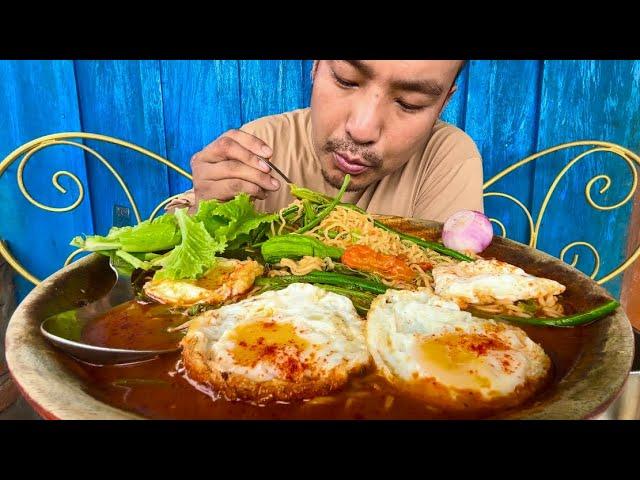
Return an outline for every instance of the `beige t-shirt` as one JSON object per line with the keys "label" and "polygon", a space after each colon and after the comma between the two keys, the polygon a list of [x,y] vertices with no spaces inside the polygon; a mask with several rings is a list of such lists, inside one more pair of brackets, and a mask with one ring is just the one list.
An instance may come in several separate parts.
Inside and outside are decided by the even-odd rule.
{"label": "beige t-shirt", "polygon": [[[473,140],[459,128],[442,121],[437,121],[424,151],[416,153],[400,169],[369,186],[363,191],[346,193],[343,198],[344,202],[354,203],[371,213],[394,215],[441,221],[460,209],[483,211],[482,188],[483,177],[481,156]],[[310,109],[306,108],[256,119],[240,129],[256,136],[272,147],[273,154],[270,160],[297,185],[333,196],[339,191],[325,181],[320,171],[320,162],[312,146]],[[273,176],[282,182],[282,186],[277,192],[271,192],[265,200],[255,200],[256,208],[263,211],[276,211],[294,201],[284,181],[273,171]],[[193,194],[190,192],[179,200],[171,203],[171,207],[193,204]]]}

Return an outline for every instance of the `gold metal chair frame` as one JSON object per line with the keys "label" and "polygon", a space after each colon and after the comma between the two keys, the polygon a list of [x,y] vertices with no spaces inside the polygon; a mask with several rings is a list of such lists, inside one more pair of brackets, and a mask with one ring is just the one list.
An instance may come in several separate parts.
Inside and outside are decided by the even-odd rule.
{"label": "gold metal chair frame", "polygon": [[[599,205],[592,199],[591,190],[596,182],[603,180],[604,184],[598,191],[603,195],[609,188],[612,182],[609,176],[602,174],[596,175],[588,181],[585,187],[585,197],[592,208],[603,211],[614,210],[623,206],[632,199],[637,188],[638,180],[637,165],[640,166],[640,157],[630,150],[616,144],[607,142],[586,140],[566,143],[541,151],[523,159],[503,170],[483,184],[484,197],[503,197],[515,203],[523,212],[529,224],[529,246],[536,247],[543,218],[552,196],[563,177],[578,161],[593,153],[600,152],[607,152],[615,154],[625,161],[632,175],[632,186],[628,194],[618,203],[607,206]],[[84,187],[78,177],[69,171],[61,170],[53,174],[52,181],[55,188],[63,194],[68,192],[58,181],[61,176],[68,176],[78,186],[78,196],[73,203],[65,207],[51,207],[36,201],[26,188],[23,179],[25,165],[34,154],[43,149],[55,145],[68,145],[80,148],[99,160],[115,178],[128,198],[137,222],[142,221],[135,199],[121,176],[106,159],[93,149],[70,139],[82,139],[103,141],[136,151],[165,165],[191,181],[193,177],[186,171],[153,152],[132,143],[104,135],[79,132],[64,132],[40,137],[17,148],[0,162],[0,178],[10,165],[21,157],[17,172],[17,182],[20,190],[25,199],[38,208],[46,211],[59,213],[71,211],[78,207],[84,198]],[[530,211],[521,201],[512,196],[501,192],[487,191],[493,184],[520,167],[550,153],[579,146],[593,147],[582,152],[567,163],[555,178],[547,191],[535,221]],[[26,270],[8,249],[4,242],[0,239],[0,255],[24,278],[36,285],[41,281]],[[640,245],[628,258],[614,269],[597,280],[598,284],[604,284],[619,275],[640,257]],[[560,259],[564,261],[565,254],[572,248],[578,246],[585,246],[594,254],[595,266],[590,276],[595,279],[600,269],[600,256],[595,246],[583,241],[576,241],[566,245],[560,252]],[[155,217],[162,207],[179,194],[162,201],[152,212],[149,218]],[[84,250],[78,249],[70,254],[63,265],[68,264]],[[504,224],[496,218],[490,219],[499,226],[503,237],[507,234]],[[578,254],[574,254],[571,265],[575,267],[579,258]]]}

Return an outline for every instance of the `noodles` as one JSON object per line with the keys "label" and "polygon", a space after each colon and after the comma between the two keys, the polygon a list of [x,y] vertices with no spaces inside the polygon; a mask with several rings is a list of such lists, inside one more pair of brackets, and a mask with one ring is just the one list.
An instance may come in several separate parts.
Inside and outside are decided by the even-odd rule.
{"label": "noodles", "polygon": [[[316,238],[327,245],[344,249],[354,245],[366,246],[381,254],[394,256],[403,260],[416,275],[410,282],[391,278],[380,278],[381,282],[394,289],[425,290],[433,293],[433,278],[431,268],[438,265],[459,263],[457,260],[411,242],[400,238],[398,234],[376,227],[371,216],[343,206],[336,206],[319,224],[304,234]],[[490,314],[515,316],[525,318],[542,315],[546,317],[558,318],[564,315],[564,309],[553,294],[525,302],[513,302],[509,300],[497,300],[491,297],[480,297],[478,303],[472,306],[477,309]],[[269,271],[268,276],[290,275],[305,275],[313,271],[333,270],[333,264],[330,258],[305,257],[298,261],[284,258]],[[304,205],[299,199],[278,212],[280,224],[277,229],[277,234],[281,234],[286,225],[294,223],[304,215]],[[272,234],[276,235],[276,230],[272,222]],[[284,215],[285,210],[290,210],[285,219]],[[293,205],[297,210],[291,212]],[[474,254],[472,258],[481,258]]]}
{"label": "noodles", "polygon": [[[278,214],[280,222],[280,226],[278,228],[277,235],[281,235],[284,229],[287,224],[287,220],[284,216],[284,212],[288,209],[293,206],[298,207],[293,218],[289,220],[289,223],[293,223],[302,217],[304,213],[304,206],[301,200],[296,200],[283,209],[279,210]],[[271,232],[275,237],[276,233],[274,223],[275,222],[271,222]]]}
{"label": "noodles", "polygon": [[280,266],[288,268],[293,275],[305,275],[316,270],[324,270],[325,263],[323,259],[316,257],[304,256],[301,260],[295,261],[291,259],[283,258],[281,260],[276,266]]}
{"label": "noodles", "polygon": [[411,264],[433,264],[452,263],[456,260],[428,249],[424,249],[414,243],[401,239],[397,234],[375,227],[372,217],[338,205],[319,225],[307,233],[329,245],[345,248],[355,244],[367,246],[381,253],[403,257]]}
{"label": "noodles", "polygon": [[[304,256],[303,258],[297,261],[283,257],[280,262],[274,265],[274,267],[282,269],[273,269],[269,272],[269,276],[280,276],[292,274],[298,276],[305,275],[313,271],[322,271],[333,270],[333,261],[328,257],[323,259],[318,257]],[[288,273],[285,269],[289,269]]]}
{"label": "noodles", "polygon": [[418,276],[417,283],[418,287],[427,287],[429,291],[433,292],[432,284],[433,280],[431,274],[424,271],[419,264],[413,264],[409,267],[416,272]]}
{"label": "noodles", "polygon": [[558,318],[564,315],[564,309],[556,297],[552,295],[536,299],[535,311],[528,309],[523,303],[517,304],[507,300],[495,300],[491,303],[484,305],[473,305],[474,309],[482,311],[486,313],[500,315],[507,315],[525,318],[530,318],[534,316],[539,316],[538,312],[540,312],[546,317]]}

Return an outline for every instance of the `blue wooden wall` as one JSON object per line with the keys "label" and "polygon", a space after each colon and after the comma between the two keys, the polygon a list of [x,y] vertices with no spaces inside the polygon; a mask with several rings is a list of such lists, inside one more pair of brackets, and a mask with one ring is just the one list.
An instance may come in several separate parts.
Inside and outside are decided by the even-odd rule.
{"label": "blue wooden wall", "polygon": [[[188,171],[190,156],[228,129],[258,117],[309,105],[311,61],[151,61],[82,61],[0,61],[0,159],[33,138],[55,132],[80,131],[104,134],[134,142],[172,160]],[[477,142],[484,159],[485,179],[527,155],[566,141],[589,139],[616,142],[637,152],[640,148],[640,61],[470,61],[460,76],[458,90],[442,117],[466,130]],[[36,154],[25,169],[25,184],[36,200],[54,207],[69,205],[77,198],[78,189],[68,177],[59,181],[68,191],[61,195],[50,182],[56,170],[71,170],[88,189],[85,198],[77,210],[67,213],[46,213],[28,203],[17,188],[15,163],[0,179],[0,236],[29,271],[42,279],[60,267],[72,249],[67,242],[78,233],[105,233],[114,221],[114,205],[128,206],[127,198],[101,163],[74,147],[58,146]],[[596,212],[587,205],[583,194],[586,182],[597,173],[607,173],[614,182],[604,195],[593,194],[596,201],[607,206],[622,199],[631,188],[631,178],[623,161],[600,154],[584,160],[573,169],[559,187],[542,224],[538,247],[557,256],[565,244],[581,239],[594,244],[602,256],[601,276],[623,261],[631,204],[614,211]],[[189,182],[160,164],[117,146],[88,141],[118,169],[134,193],[143,217],[148,215],[161,199],[189,188]],[[570,158],[567,152],[558,152],[512,174],[492,188],[518,196],[535,215],[553,178]],[[487,198],[486,211],[506,224],[509,237],[526,242],[530,231],[521,210],[505,199]],[[590,274],[595,261],[587,249],[577,249],[581,260],[577,266]],[[30,290],[31,284],[21,280],[17,283],[20,299]],[[619,278],[605,285],[615,296],[620,292]]]}

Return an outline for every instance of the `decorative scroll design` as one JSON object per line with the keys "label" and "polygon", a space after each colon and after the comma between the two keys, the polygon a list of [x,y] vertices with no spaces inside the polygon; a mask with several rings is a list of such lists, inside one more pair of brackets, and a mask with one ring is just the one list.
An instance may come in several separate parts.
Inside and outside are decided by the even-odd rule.
{"label": "decorative scroll design", "polygon": [[[104,135],[80,132],[63,132],[37,138],[17,148],[0,162],[0,178],[11,164],[22,157],[17,169],[17,184],[22,194],[27,201],[41,210],[58,213],[69,212],[77,208],[83,201],[85,194],[85,188],[79,178],[74,174],[65,170],[56,171],[52,177],[52,185],[64,195],[68,191],[60,184],[59,179],[64,176],[70,178],[76,185],[78,189],[78,197],[66,207],[52,207],[37,201],[26,188],[23,177],[26,164],[33,155],[39,151],[55,145],[68,145],[82,149],[100,162],[114,177],[122,189],[131,205],[137,224],[142,221],[137,204],[130,190],[120,175],[106,159],[93,149],[81,143],[75,142],[68,139],[83,139],[101,141],[117,145],[135,151],[163,164],[191,181],[193,177],[186,171],[164,158],[151,151],[132,143]],[[26,270],[16,258],[10,252],[4,242],[0,241],[0,253],[19,274],[32,283],[36,285],[41,281]],[[69,264],[74,258],[84,251],[76,250],[70,254],[66,260],[65,265]],[[170,199],[167,199],[155,208],[151,216],[153,218],[158,212]]]}
{"label": "decorative scroll design", "polygon": [[[530,235],[529,246],[536,248],[542,221],[552,196],[561,180],[574,164],[586,156],[596,152],[607,152],[615,154],[625,161],[632,174],[632,186],[628,194],[619,202],[613,205],[599,205],[592,197],[592,188],[599,182],[604,182],[598,192],[603,195],[610,187],[612,182],[609,176],[600,174],[589,180],[585,187],[585,196],[589,205],[595,209],[603,211],[613,210],[623,206],[632,198],[638,184],[638,176],[636,164],[640,166],[640,157],[628,149],[612,143],[599,141],[579,141],[559,145],[534,154],[508,167],[483,184],[484,197],[500,197],[508,199],[517,205],[526,216],[529,226]],[[123,179],[107,160],[92,148],[69,139],[83,139],[101,141],[117,145],[135,151],[163,164],[190,180],[191,175],[168,160],[142,147],[116,138],[97,134],[78,132],[66,132],[40,137],[19,147],[0,162],[0,177],[12,163],[22,157],[18,167],[17,180],[19,188],[25,199],[38,208],[51,212],[60,213],[72,211],[82,203],[85,193],[85,188],[77,175],[65,170],[56,171],[52,177],[52,185],[64,195],[68,192],[59,182],[60,177],[65,176],[75,183],[78,189],[78,197],[66,207],[52,207],[38,202],[27,189],[23,181],[24,169],[30,158],[40,150],[55,145],[67,145],[80,148],[99,161],[114,177],[128,198],[138,223],[142,220],[135,199]],[[556,177],[546,194],[539,212],[535,220],[526,206],[517,198],[501,192],[490,192],[486,190],[505,176],[524,165],[552,152],[579,146],[588,146],[592,148],[581,153],[571,160]],[[15,270],[30,282],[36,284],[40,281],[24,268],[9,251],[4,242],[0,241],[0,253]],[[587,242],[577,241],[564,246],[560,254],[562,261],[569,249],[580,246],[587,247],[594,256],[595,264],[591,277],[595,279],[600,267],[600,257],[596,248]],[[640,257],[640,245],[631,256],[613,270],[596,281],[602,285],[621,273]],[[160,203],[151,213],[150,218],[154,218],[163,207],[176,195]],[[497,224],[503,236],[507,234],[505,226],[500,220],[492,218],[491,221]],[[84,251],[76,250],[70,254],[65,262],[65,266]],[[576,265],[579,257],[574,253],[572,265]]]}
{"label": "decorative scroll design", "polygon": [[[592,197],[592,189],[599,180],[605,182],[597,192],[602,195],[608,190],[612,182],[608,175],[600,174],[593,177],[586,184],[584,193],[588,203],[592,208],[602,211],[614,210],[621,207],[632,199],[638,184],[638,174],[636,165],[640,166],[640,157],[630,150],[612,143],[600,141],[578,141],[558,145],[529,156],[505,169],[484,183],[483,188],[485,197],[495,196],[506,198],[519,206],[528,220],[530,233],[529,246],[536,248],[542,221],[556,188],[567,172],[579,161],[590,154],[598,152],[606,152],[615,154],[627,164],[632,176],[632,185],[627,195],[620,201],[613,205],[599,205]],[[515,197],[499,192],[488,192],[487,189],[503,177],[540,157],[561,150],[579,146],[588,146],[592,148],[582,152],[566,164],[555,178],[547,191],[535,221],[527,207]],[[600,268],[600,256],[596,248],[588,242],[576,241],[567,245],[561,250],[560,259],[564,261],[564,257],[570,249],[579,246],[587,247],[594,256],[595,266],[590,278],[595,278]],[[598,280],[597,283],[604,284],[619,275],[635,261],[640,257],[640,244],[629,258]],[[506,229],[502,223],[496,219],[489,219],[499,226],[502,232],[502,236],[506,236]],[[579,256],[574,254],[571,265],[576,266]]]}

